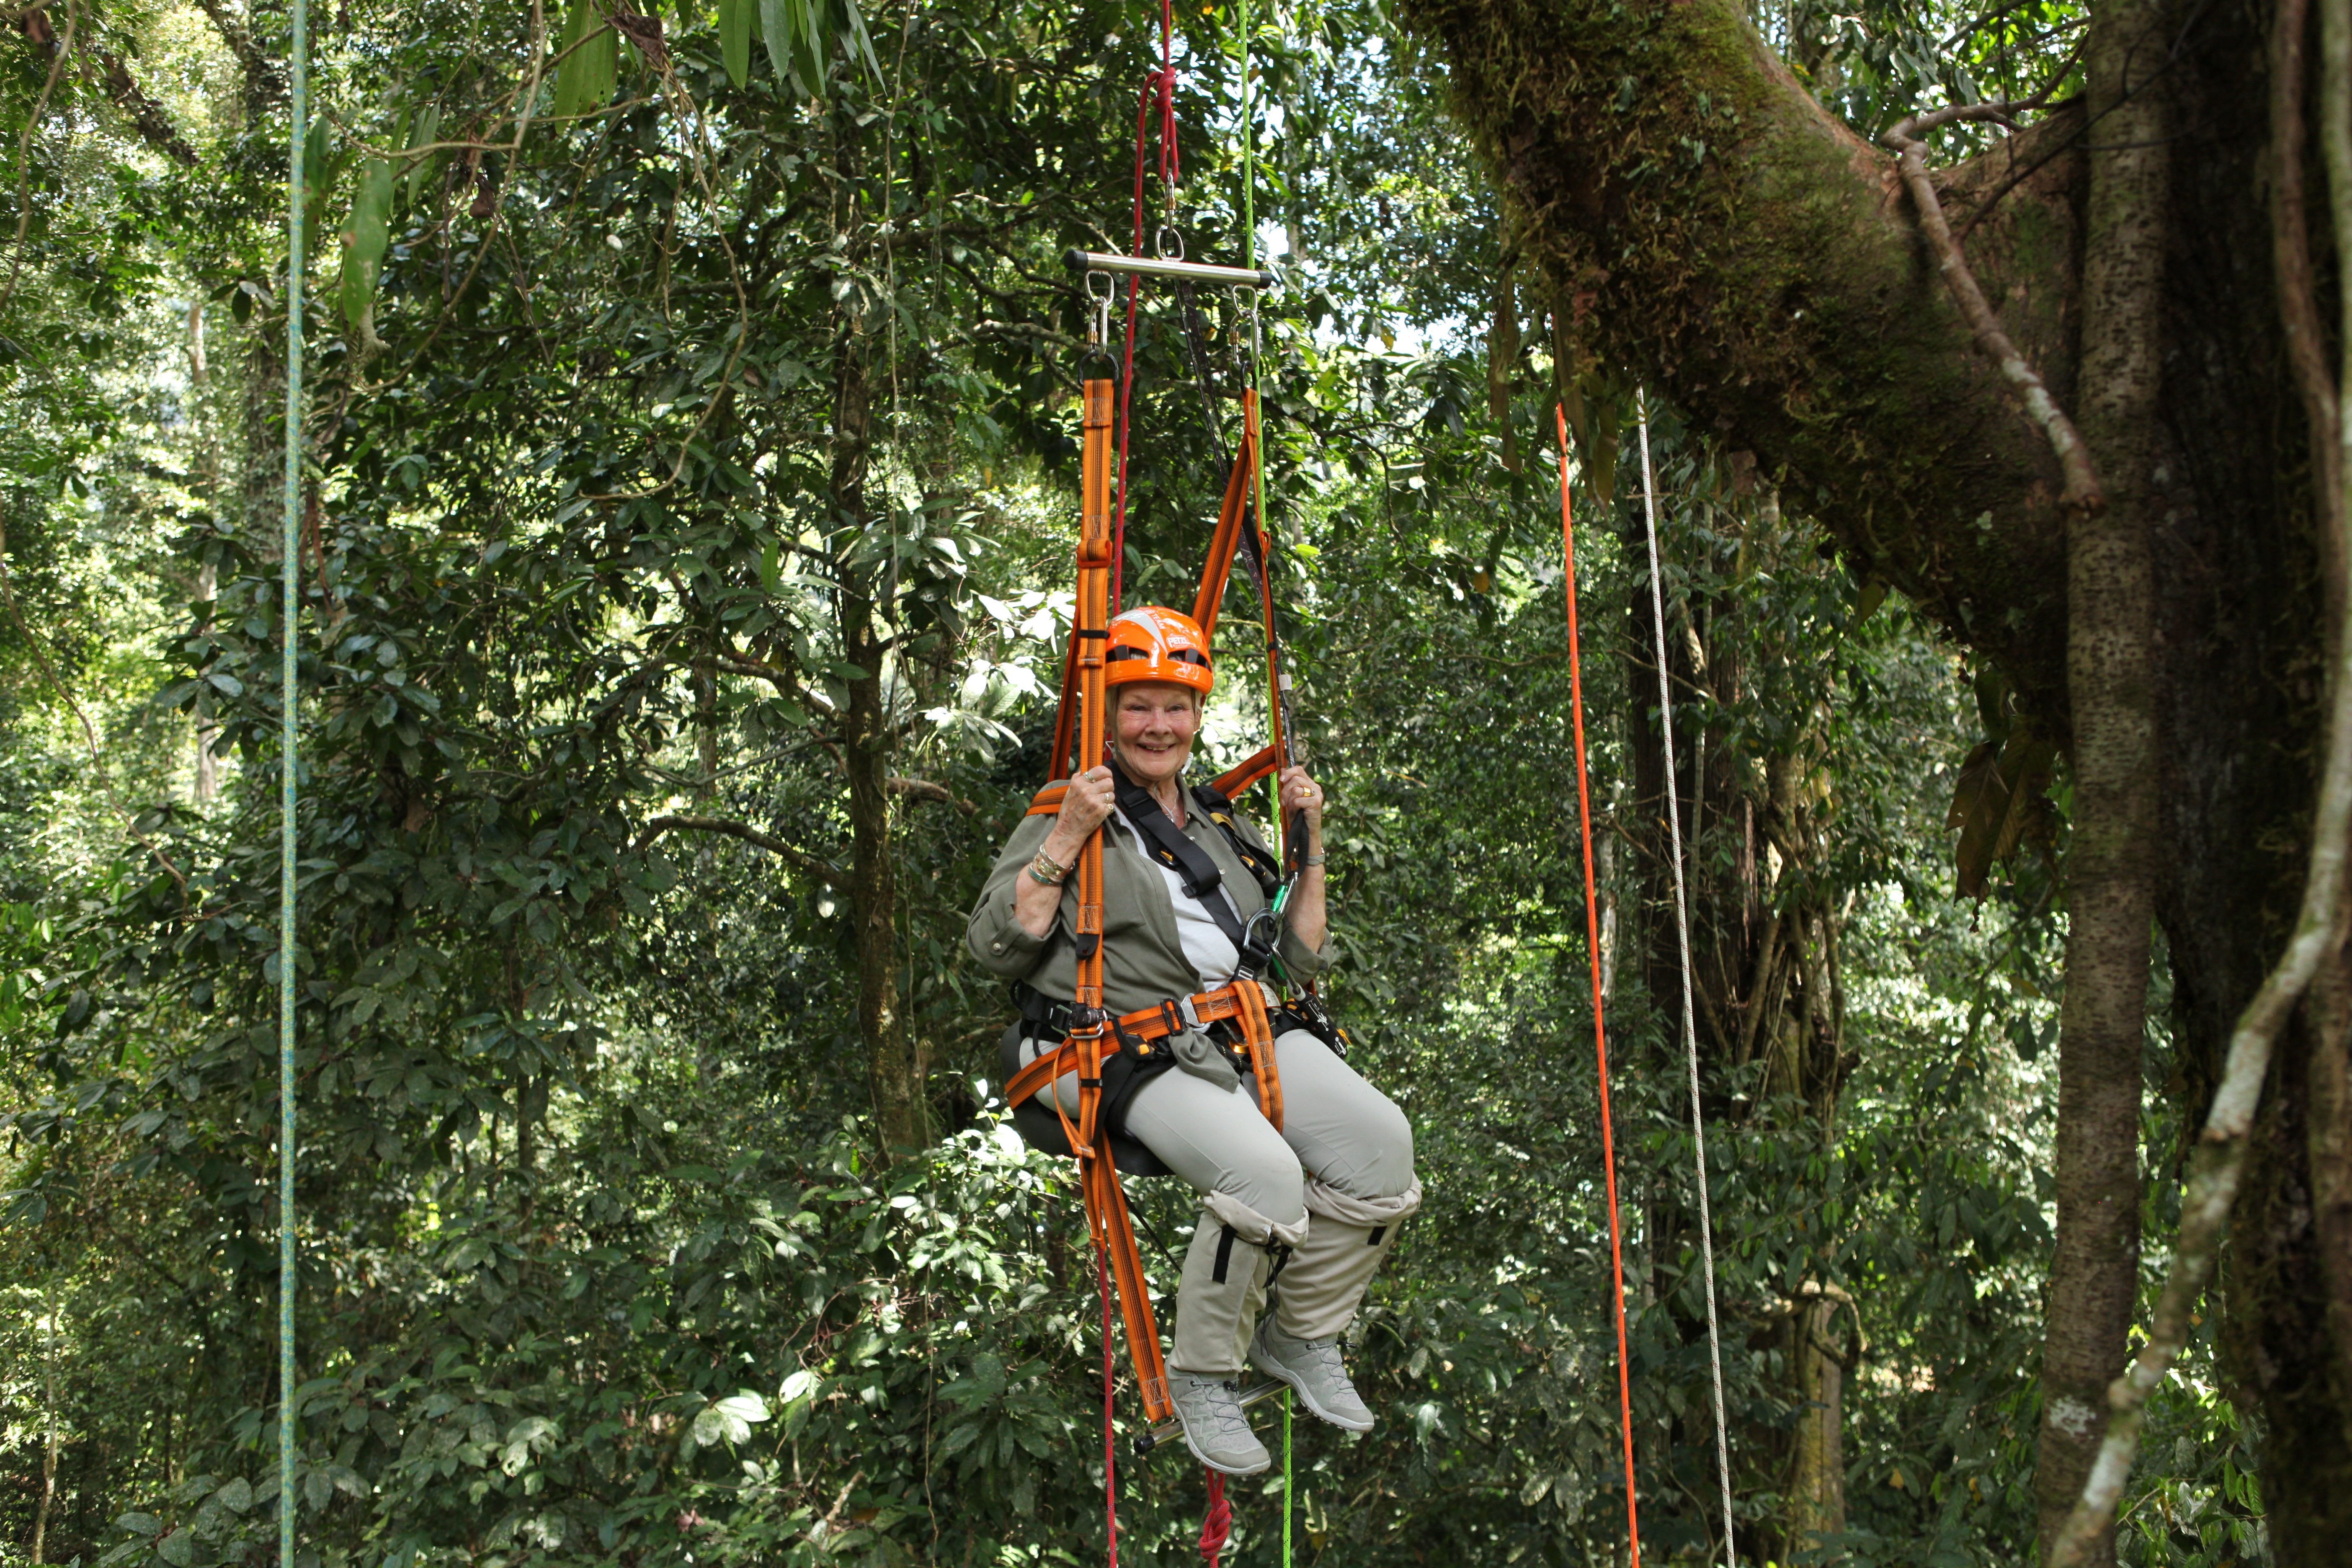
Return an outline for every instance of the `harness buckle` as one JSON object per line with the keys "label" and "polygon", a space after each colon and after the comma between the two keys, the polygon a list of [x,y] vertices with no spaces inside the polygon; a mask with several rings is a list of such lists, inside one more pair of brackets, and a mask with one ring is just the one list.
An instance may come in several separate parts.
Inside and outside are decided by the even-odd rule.
{"label": "harness buckle", "polygon": [[1195,1031],[1201,1030],[1205,1026],[1197,1010],[1194,996],[1189,995],[1173,1001],[1172,1005],[1187,1026]]}

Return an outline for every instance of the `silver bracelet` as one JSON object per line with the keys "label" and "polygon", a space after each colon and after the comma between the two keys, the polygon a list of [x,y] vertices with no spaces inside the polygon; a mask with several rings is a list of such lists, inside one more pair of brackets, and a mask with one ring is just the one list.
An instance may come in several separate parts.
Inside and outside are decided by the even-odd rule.
{"label": "silver bracelet", "polygon": [[1302,866],[1307,867],[1320,867],[1326,864],[1327,856],[1321,853],[1307,854],[1302,858]]}

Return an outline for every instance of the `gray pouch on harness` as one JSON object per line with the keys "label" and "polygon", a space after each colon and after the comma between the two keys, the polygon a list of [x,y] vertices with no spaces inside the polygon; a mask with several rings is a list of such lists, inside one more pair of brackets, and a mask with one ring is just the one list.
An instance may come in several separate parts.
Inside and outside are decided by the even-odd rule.
{"label": "gray pouch on harness", "polygon": [[1168,1037],[1169,1047],[1181,1070],[1226,1089],[1237,1089],[1241,1078],[1228,1052],[1199,1030],[1186,1029]]}

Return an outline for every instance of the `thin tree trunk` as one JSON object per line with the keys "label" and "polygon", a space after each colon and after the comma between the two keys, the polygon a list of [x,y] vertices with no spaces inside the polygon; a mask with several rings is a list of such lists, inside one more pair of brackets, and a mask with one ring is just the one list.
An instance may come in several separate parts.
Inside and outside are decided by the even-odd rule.
{"label": "thin tree trunk", "polygon": [[907,1034],[898,995],[895,922],[897,897],[887,777],[894,732],[885,700],[884,667],[891,656],[876,610],[883,575],[860,549],[860,535],[872,525],[865,495],[872,437],[872,392],[863,322],[847,308],[841,313],[836,361],[832,499],[844,542],[835,554],[839,577],[838,613],[845,660],[853,667],[843,719],[852,836],[851,906],[858,949],[858,1021],[867,1058],[878,1137],[885,1150],[922,1146],[929,1142],[923,1061]]}
{"label": "thin tree trunk", "polygon": [[[209,373],[203,300],[188,307],[186,348],[191,386],[190,403],[196,429],[196,489],[206,504],[216,504],[219,467],[218,453],[212,434],[209,404]],[[196,726],[192,791],[196,803],[211,802],[217,795],[217,769],[212,748],[218,728],[203,716],[201,708]],[[218,591],[215,564],[208,561],[200,567],[196,595],[208,623]]]}
{"label": "thin tree trunk", "polygon": [[[219,728],[207,718],[199,717],[196,725],[194,763],[193,795],[199,804],[215,800],[218,791],[217,763],[213,750]],[[209,623],[217,595],[217,579],[215,564],[208,561],[199,569],[198,597],[204,619]]]}
{"label": "thin tree trunk", "polygon": [[1830,1351],[1843,1293],[1809,1282],[1792,1304],[1790,1357],[1799,1401],[1789,1505],[1790,1543],[1792,1553],[1819,1549],[1818,1536],[1842,1534],[1847,1526],[1842,1438],[1844,1363]]}
{"label": "thin tree trunk", "polygon": [[55,1495],[59,1443],[56,1362],[58,1318],[57,1305],[53,1290],[47,1302],[44,1364],[44,1412],[47,1423],[42,1465],[42,1484],[34,1523],[30,1557],[33,1568],[44,1565],[47,1525]]}
{"label": "thin tree trunk", "polygon": [[[2048,1286],[2037,1477],[2041,1546],[2048,1553],[2081,1491],[2103,1436],[2105,1386],[2124,1368],[2138,1282],[2141,1068],[2156,868],[2151,848],[2159,827],[2154,710],[2155,605],[2149,540],[2155,510],[2160,311],[2168,172],[2158,4],[2137,0],[2095,12],[2088,58],[2093,122],[2079,426],[2101,471],[2106,507],[2069,520],[2068,672],[2076,814],[2066,870],[2068,914],[2055,1158],[2057,1236]],[[2111,1530],[2088,1561],[2114,1562]]]}

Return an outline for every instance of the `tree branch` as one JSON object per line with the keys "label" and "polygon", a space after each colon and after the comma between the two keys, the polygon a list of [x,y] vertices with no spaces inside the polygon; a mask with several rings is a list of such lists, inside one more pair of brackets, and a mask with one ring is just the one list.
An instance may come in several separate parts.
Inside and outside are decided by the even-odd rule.
{"label": "tree branch", "polygon": [[196,0],[199,5],[245,72],[249,98],[264,102],[283,95],[287,89],[285,79],[268,55],[257,46],[243,20],[220,0]]}
{"label": "tree branch", "polygon": [[848,890],[848,877],[825,860],[800,849],[751,825],[732,820],[700,816],[677,815],[656,817],[646,823],[634,847],[641,852],[663,833],[670,831],[694,831],[716,833],[751,844],[814,876],[837,890]]}
{"label": "tree branch", "polygon": [[1900,173],[1918,211],[1920,227],[1937,258],[1938,269],[1982,352],[1994,362],[2058,460],[2066,483],[2060,504],[2079,516],[2104,510],[2105,502],[2088,448],[2073,422],[2052,395],[2042,377],[2014,344],[1985,296],[1949,227],[1926,164],[1927,145],[1917,136],[1941,125],[1965,120],[1989,120],[2009,125],[2012,113],[2032,106],[2032,102],[1957,105],[1901,120],[1882,136],[1882,142],[1897,153]]}
{"label": "tree branch", "polygon": [[184,166],[194,167],[201,161],[196,152],[179,133],[160,104],[139,85],[120,56],[107,50],[97,54],[102,80],[107,96],[130,117],[143,140]]}
{"label": "tree branch", "polygon": [[961,814],[969,816],[976,809],[972,803],[959,798],[945,786],[935,782],[894,775],[886,780],[885,787],[891,794],[903,797],[934,802],[952,805]]}
{"label": "tree branch", "polygon": [[827,718],[838,718],[838,709],[828,697],[804,684],[793,671],[745,655],[730,652],[718,652],[710,656],[709,662],[720,668],[766,680],[782,692]]}
{"label": "tree branch", "polygon": [[[63,42],[54,47],[49,69],[21,132],[18,149],[17,197],[19,211],[11,265],[5,285],[0,287],[0,310],[4,310],[13,295],[22,270],[34,206],[30,184],[30,146],[63,70],[66,56],[72,45],[79,19],[78,6],[68,0]],[[48,26],[45,14],[30,12],[18,25],[32,37],[37,25],[45,37]]]}

